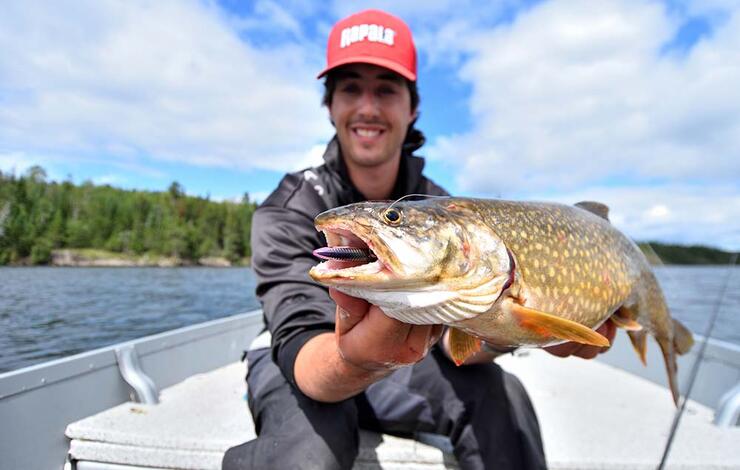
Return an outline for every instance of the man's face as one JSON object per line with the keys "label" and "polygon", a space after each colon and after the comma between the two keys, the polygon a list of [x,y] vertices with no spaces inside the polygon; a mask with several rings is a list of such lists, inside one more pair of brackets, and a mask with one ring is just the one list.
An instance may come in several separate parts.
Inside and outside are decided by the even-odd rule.
{"label": "man's face", "polygon": [[382,67],[366,64],[351,64],[337,71],[338,78],[329,109],[331,118],[335,125],[342,152],[348,164],[363,167],[373,167],[387,162],[400,156],[401,148],[409,125],[417,115],[410,105],[410,94],[404,79],[399,75]]}

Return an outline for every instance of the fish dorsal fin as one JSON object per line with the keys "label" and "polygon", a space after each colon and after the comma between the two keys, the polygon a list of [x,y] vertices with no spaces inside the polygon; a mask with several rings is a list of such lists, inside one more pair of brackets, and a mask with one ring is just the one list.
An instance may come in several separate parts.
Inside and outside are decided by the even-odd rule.
{"label": "fish dorsal fin", "polygon": [[470,335],[456,328],[451,327],[449,333],[449,346],[450,354],[455,364],[459,366],[469,357],[477,352],[479,352],[481,348],[481,340]]}
{"label": "fish dorsal fin", "polygon": [[605,204],[593,201],[582,201],[575,204],[575,206],[585,210],[594,214],[608,221],[609,207]]}
{"label": "fish dorsal fin", "polygon": [[510,300],[504,303],[504,309],[510,313],[516,320],[519,326],[539,335],[544,337],[551,336],[565,340],[602,347],[607,347],[611,345],[607,338],[588,327],[576,322],[551,314],[523,306]]}

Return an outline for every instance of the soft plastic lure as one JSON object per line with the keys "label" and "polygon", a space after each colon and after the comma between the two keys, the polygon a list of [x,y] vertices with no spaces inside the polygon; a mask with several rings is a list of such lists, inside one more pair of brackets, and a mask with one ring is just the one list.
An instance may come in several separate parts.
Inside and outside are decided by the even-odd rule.
{"label": "soft plastic lure", "polygon": [[327,260],[361,262],[371,262],[377,259],[373,253],[368,249],[346,246],[336,246],[332,247],[324,247],[314,250],[313,253],[316,257]]}

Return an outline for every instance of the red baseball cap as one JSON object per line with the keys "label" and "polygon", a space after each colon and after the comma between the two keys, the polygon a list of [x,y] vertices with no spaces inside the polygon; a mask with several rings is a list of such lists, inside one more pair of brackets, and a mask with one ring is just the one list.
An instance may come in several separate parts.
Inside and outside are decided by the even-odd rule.
{"label": "red baseball cap", "polygon": [[416,81],[416,52],[411,32],[408,26],[399,18],[379,10],[366,10],[350,16],[336,23],[330,32],[327,49],[327,66],[316,78],[320,78],[336,67],[352,63],[366,63],[381,66],[393,71],[412,81]]}

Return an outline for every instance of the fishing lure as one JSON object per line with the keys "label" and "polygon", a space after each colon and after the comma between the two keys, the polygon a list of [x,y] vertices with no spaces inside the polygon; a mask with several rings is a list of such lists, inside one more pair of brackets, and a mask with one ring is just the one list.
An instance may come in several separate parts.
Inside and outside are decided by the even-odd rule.
{"label": "fishing lure", "polygon": [[324,247],[314,250],[313,253],[316,257],[327,260],[354,262],[371,262],[377,259],[373,253],[368,249],[346,246],[336,246],[332,247]]}

